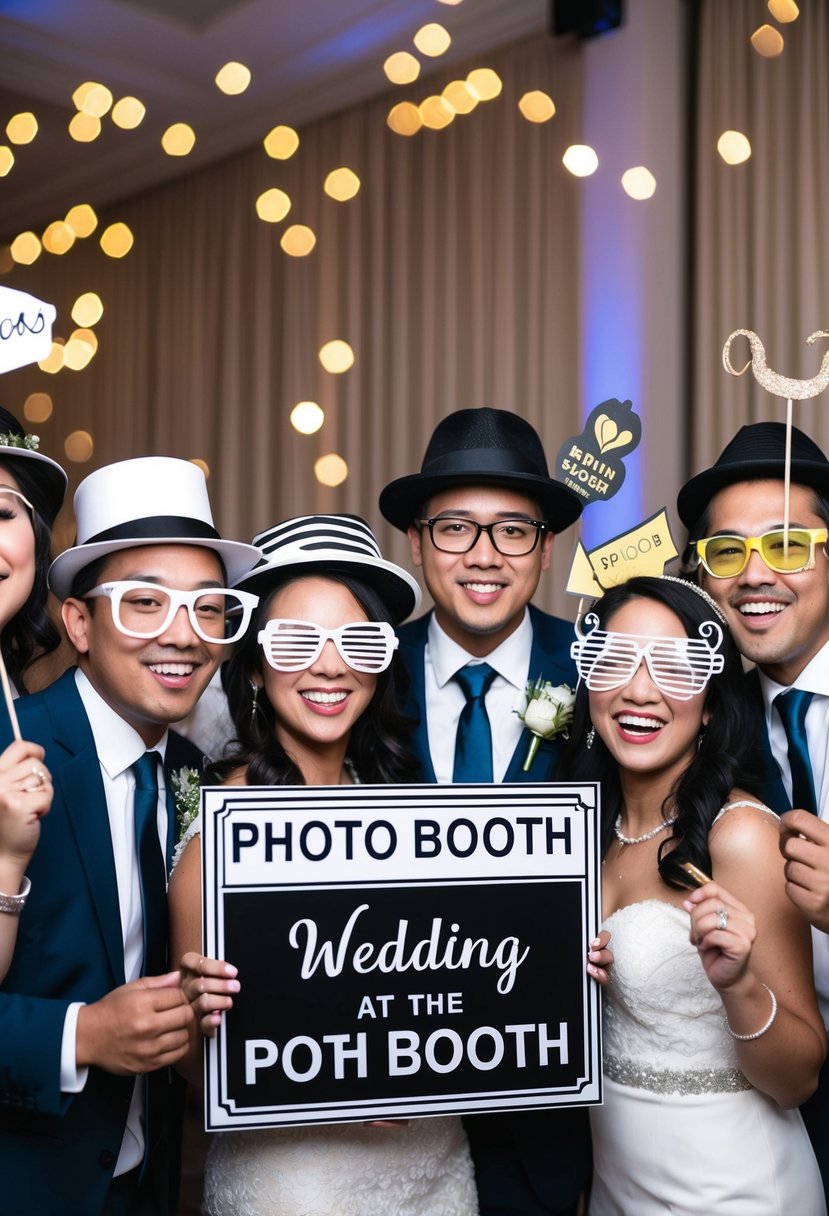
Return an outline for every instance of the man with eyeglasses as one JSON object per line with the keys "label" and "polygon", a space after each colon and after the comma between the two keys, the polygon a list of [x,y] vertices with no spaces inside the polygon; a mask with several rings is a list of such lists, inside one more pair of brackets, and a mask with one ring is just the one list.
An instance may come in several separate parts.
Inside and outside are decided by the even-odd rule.
{"label": "man with eyeglasses", "polygon": [[0,989],[0,1169],[8,1211],[73,1216],[163,1216],[176,1210],[182,1089],[169,1070],[186,1049],[192,1016],[178,972],[168,970],[165,886],[177,830],[175,807],[168,793],[173,772],[200,765],[200,753],[167,727],[190,712],[231,642],[243,632],[257,597],[233,591],[228,585],[248,572],[260,555],[254,547],[222,540],[213,525],[204,476],[190,461],[143,457],[98,469],[80,484],[74,499],[79,541],[53,561],[48,577],[78,662],[53,685],[16,703],[23,735],[43,745],[56,793],[29,871],[31,885],[11,967]]}
{"label": "man with eyeglasses", "polygon": [[[435,610],[399,629],[400,653],[412,678],[409,709],[418,721],[413,740],[425,782],[536,782],[554,779],[559,741],[543,741],[528,772],[523,769],[530,738],[515,710],[523,707],[527,682],[537,678],[575,688],[576,672],[570,653],[572,625],[540,611],[530,603],[543,572],[549,569],[554,536],[579,518],[582,503],[570,490],[550,477],[541,441],[531,424],[509,411],[484,408],[459,410],[441,420],[429,441],[420,472],[392,481],[381,493],[379,507],[386,519],[409,536],[414,564],[421,567]],[[585,1110],[574,1110],[478,1116],[464,1120],[473,1153],[481,1216],[549,1216],[575,1212],[590,1173],[589,1135]]]}
{"label": "man with eyeglasses", "polygon": [[[812,924],[815,979],[825,1024],[829,1027],[829,556],[829,463],[820,448],[796,427],[791,431],[790,494],[786,497],[786,428],[782,423],[766,422],[743,426],[712,467],[692,478],[678,494],[678,513],[689,531],[688,565],[696,570],[698,581],[721,607],[741,653],[757,667],[748,677],[750,690],[763,698],[770,774],[763,791],[766,802],[781,814],[781,850],[786,860],[787,894]],[[829,1066],[824,1066],[817,1092],[802,1109],[829,1196]]]}

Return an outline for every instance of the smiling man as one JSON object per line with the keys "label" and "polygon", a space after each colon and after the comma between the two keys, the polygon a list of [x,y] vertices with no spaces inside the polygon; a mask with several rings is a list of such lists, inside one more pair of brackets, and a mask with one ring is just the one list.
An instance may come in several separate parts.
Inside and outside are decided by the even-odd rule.
{"label": "smiling man", "polygon": [[[678,495],[678,512],[690,535],[689,556],[699,581],[724,612],[741,653],[757,667],[750,681],[762,697],[773,778],[763,791],[767,802],[781,815],[781,850],[786,860],[787,894],[812,925],[815,980],[825,1024],[829,1027],[829,556],[829,463],[820,448],[800,430],[792,427],[790,495],[787,532],[785,494],[785,426],[769,422],[743,426],[712,467],[691,478]],[[829,1196],[829,1066],[824,1066],[817,1094],[802,1108]]]}
{"label": "smiling man", "polygon": [[[523,708],[526,683],[537,678],[575,688],[576,672],[570,653],[573,625],[537,610],[531,603],[542,573],[549,569],[554,535],[577,520],[582,506],[575,494],[550,477],[541,441],[531,425],[509,411],[484,408],[459,410],[441,421],[429,441],[420,472],[392,481],[380,494],[380,509],[386,519],[409,536],[414,564],[421,567],[435,610],[399,630],[400,654],[412,677],[409,710],[418,720],[413,743],[422,767],[422,779],[429,782],[544,781],[554,778],[559,741],[542,742],[529,770],[522,769],[531,737],[514,710]],[[579,1195],[589,1179],[589,1137],[585,1110],[478,1116],[465,1120],[474,1159],[481,1216],[550,1216],[576,1212]]]}
{"label": "smiling man", "polygon": [[259,555],[254,547],[221,540],[213,525],[204,476],[195,465],[181,460],[147,457],[104,467],[83,480],[74,498],[79,542],[56,559],[48,576],[78,663],[50,687],[17,703],[24,736],[43,745],[56,793],[29,871],[32,889],[22,913],[14,960],[0,991],[0,1169],[10,1210],[58,1216],[164,1216],[175,1211],[178,1092],[168,1070],[187,1047],[191,1014],[176,972],[167,972],[166,881],[177,824],[166,794],[171,772],[201,762],[198,751],[167,727],[190,712],[223,656],[225,644],[243,631],[255,598],[228,589],[228,583],[249,572]]}

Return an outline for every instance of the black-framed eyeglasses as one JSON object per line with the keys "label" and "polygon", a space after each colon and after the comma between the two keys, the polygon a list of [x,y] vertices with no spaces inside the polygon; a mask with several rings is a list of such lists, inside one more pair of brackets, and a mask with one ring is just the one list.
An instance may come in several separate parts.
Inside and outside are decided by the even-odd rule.
{"label": "black-framed eyeglasses", "polygon": [[526,556],[535,549],[542,534],[548,530],[546,522],[519,517],[499,520],[488,525],[463,517],[439,516],[417,521],[422,526],[428,527],[432,543],[439,551],[458,554],[468,552],[474,548],[483,532],[487,534],[495,550],[505,556]]}

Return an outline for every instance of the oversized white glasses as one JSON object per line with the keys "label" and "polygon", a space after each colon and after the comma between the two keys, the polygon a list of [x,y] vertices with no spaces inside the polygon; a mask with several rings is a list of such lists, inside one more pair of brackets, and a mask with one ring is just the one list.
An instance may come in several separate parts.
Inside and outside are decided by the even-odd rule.
{"label": "oversized white glasses", "polygon": [[192,628],[202,640],[215,644],[227,644],[237,641],[246,631],[253,609],[257,606],[259,597],[252,593],[223,588],[208,588],[185,591],[145,582],[123,580],[100,585],[89,591],[84,598],[105,597],[110,599],[113,621],[120,632],[132,638],[154,638],[166,631],[181,606],[186,607]]}
{"label": "oversized white glasses", "polygon": [[677,700],[689,700],[704,690],[710,678],[723,670],[724,656],[719,652],[723,638],[722,628],[715,621],[705,621],[699,627],[700,638],[652,637],[619,633],[598,628],[598,616],[590,612],[584,619],[590,631],[582,633],[576,625],[577,639],[571,646],[571,655],[575,661],[580,677],[591,691],[602,692],[620,687],[632,680],[643,659],[654,683],[664,695]]}
{"label": "oversized white glasses", "polygon": [[307,669],[319,658],[327,641],[332,640],[343,661],[354,670],[369,674],[378,674],[390,665],[398,640],[390,624],[383,622],[359,622],[347,623],[334,630],[327,630],[314,622],[281,618],[269,620],[257,639],[270,666],[279,671],[292,672]]}

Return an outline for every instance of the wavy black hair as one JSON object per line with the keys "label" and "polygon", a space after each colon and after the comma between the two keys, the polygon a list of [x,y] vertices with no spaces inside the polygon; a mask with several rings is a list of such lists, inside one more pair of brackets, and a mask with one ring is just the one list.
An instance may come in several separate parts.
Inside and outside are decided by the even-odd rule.
{"label": "wavy black hair", "polygon": [[26,601],[2,629],[0,647],[9,676],[19,691],[26,692],[25,671],[38,659],[56,650],[60,643],[60,635],[47,610],[48,591],[47,578],[51,557],[53,510],[36,461],[5,459],[0,454],[0,467],[7,468],[32,506],[35,544],[35,571],[32,589]]}
{"label": "wavy black hair", "polygon": [[[284,587],[311,575],[310,569],[307,576],[292,574],[273,584],[267,595],[263,596],[245,637],[223,670],[223,680],[237,737],[226,755],[208,768],[208,780],[220,782],[236,769],[246,766],[248,785],[306,784],[302,773],[277,739],[275,710],[260,687],[255,714],[251,678],[262,673],[265,661],[256,637],[268,619],[270,605],[275,594]],[[395,655],[390,666],[376,677],[376,689],[368,707],[352,728],[348,748],[348,756],[361,780],[368,783],[404,783],[418,780],[419,764],[407,745],[413,724],[400,710],[406,677]],[[323,567],[313,573],[344,586],[353,596],[370,621],[394,623],[381,595],[353,575],[327,573]]]}
{"label": "wavy black hair", "polygon": [[[659,850],[657,867],[665,884],[677,888],[689,885],[677,878],[677,866],[688,860],[710,875],[711,867],[708,837],[714,819],[736,786],[755,793],[761,765],[758,744],[762,724],[759,706],[748,694],[741,658],[727,627],[693,585],[673,578],[637,577],[608,591],[593,609],[599,620],[599,628],[606,629],[613,614],[629,601],[649,598],[676,613],[689,637],[699,638],[699,626],[714,619],[723,628],[723,672],[709,679],[704,706],[710,716],[695,756],[676,782],[662,805],[665,818],[676,816]],[[597,733],[590,749],[585,742],[590,725],[588,690],[580,683],[576,696],[573,727],[562,755],[557,777],[567,781],[597,781],[601,782],[603,856],[614,839],[614,820],[624,810],[618,765]]]}

